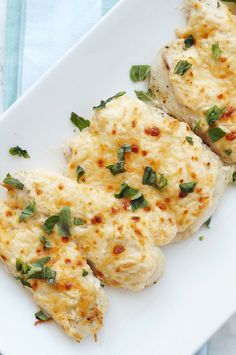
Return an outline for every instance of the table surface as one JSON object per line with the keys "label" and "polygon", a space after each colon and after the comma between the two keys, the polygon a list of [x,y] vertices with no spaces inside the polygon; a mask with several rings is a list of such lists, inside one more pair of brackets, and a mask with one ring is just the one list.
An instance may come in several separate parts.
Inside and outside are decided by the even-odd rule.
{"label": "table surface", "polygon": [[[236,315],[235,315],[212,337],[210,344],[210,348],[209,355],[236,355]],[[0,114],[3,110],[2,94],[3,92],[3,64],[4,42],[4,32],[5,10],[5,0],[0,0]],[[7,355],[12,355],[11,353]]]}

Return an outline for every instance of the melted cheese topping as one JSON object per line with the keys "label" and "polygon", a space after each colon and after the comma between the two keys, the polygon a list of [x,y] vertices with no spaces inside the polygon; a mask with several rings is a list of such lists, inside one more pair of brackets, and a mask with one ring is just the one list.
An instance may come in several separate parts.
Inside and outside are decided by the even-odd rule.
{"label": "melted cheese topping", "polygon": [[[177,32],[179,39],[163,49],[164,70],[168,70],[169,81],[172,88],[162,89],[162,84],[158,87],[158,81],[163,80],[155,74],[155,68],[153,69],[152,82],[152,87],[157,97],[162,96],[163,104],[169,111],[180,119],[190,123],[193,128],[196,120],[200,120],[201,125],[199,131],[200,134],[207,143],[213,146],[214,150],[221,155],[226,162],[231,163],[236,163],[236,98],[235,94],[236,86],[236,65],[235,61],[236,51],[236,18],[224,3],[220,1],[210,0],[186,0],[186,8],[188,20],[187,29]],[[220,128],[227,134],[215,143],[212,142],[208,134],[209,126],[206,119],[206,111],[214,105],[225,109],[225,114],[216,122],[215,126]],[[193,65],[183,76],[174,73],[176,65],[181,60],[186,60]],[[191,34],[195,41],[194,45],[188,49],[184,49],[184,40]],[[218,59],[213,58],[212,47],[213,44],[218,44],[222,53]],[[176,104],[168,102],[168,94],[172,89],[177,102]],[[227,153],[231,148],[232,154]]]}
{"label": "melted cheese topping", "polygon": [[[21,207],[17,202],[9,205],[0,201],[0,258],[6,265],[8,269],[13,275],[17,275],[16,268],[16,259],[20,258],[25,262],[32,263],[46,256],[50,256],[51,260],[45,265],[56,271],[56,283],[51,286],[44,280],[28,280],[33,288],[26,288],[32,292],[34,300],[39,307],[47,312],[62,328],[68,335],[74,337],[78,342],[91,333],[95,336],[102,326],[104,314],[107,307],[107,299],[101,286],[99,281],[94,277],[91,269],[77,244],[71,239],[65,244],[60,236],[55,231],[49,238],[52,243],[52,248],[45,250],[39,239],[43,235],[42,228],[42,223],[46,216],[38,210],[32,217],[28,218],[25,222],[19,223],[19,215],[21,212]],[[86,277],[82,276],[84,269],[89,273]],[[14,192],[11,193],[13,198]]]}
{"label": "melted cheese topping", "polygon": [[35,171],[31,173],[18,173],[13,175],[25,185],[24,191],[10,190],[8,194],[8,203],[12,208],[16,207],[22,209],[34,198],[38,213],[48,217],[59,213],[64,206],[68,206],[71,211],[72,218],[77,217],[82,218],[85,223],[81,226],[72,225],[71,230],[72,237],[79,246],[98,278],[108,284],[134,290],[139,290],[160,277],[163,271],[164,259],[159,249],[154,246],[152,236],[160,237],[165,236],[172,240],[176,233],[175,224],[169,220],[168,214],[162,211],[146,211],[140,210],[135,213],[128,211],[122,202],[116,199],[109,193],[95,189],[85,184],[79,184],[69,179],[51,173]]}
{"label": "melted cheese topping", "polygon": [[[91,122],[89,129],[85,130],[78,136],[74,137],[70,143],[71,155],[68,167],[68,173],[71,178],[76,179],[76,169],[78,165],[82,166],[86,172],[80,181],[98,188],[104,188],[112,195],[119,190],[121,184],[124,180],[131,186],[141,190],[149,204],[151,211],[160,213],[164,211],[170,215],[169,221],[177,226],[178,234],[184,233],[188,236],[196,230],[209,217],[208,212],[212,214],[212,207],[215,203],[217,181],[222,179],[224,185],[224,175],[221,162],[215,154],[210,151],[194,133],[190,130],[189,126],[174,119],[160,111],[149,107],[139,100],[131,98],[125,96],[109,103],[105,109],[96,112]],[[150,166],[159,173],[163,173],[168,178],[168,186],[161,192],[151,186],[141,184],[145,166]],[[106,166],[117,162],[117,151],[123,144],[131,144],[133,152],[126,155],[125,173],[113,176]],[[195,191],[181,199],[179,184],[192,181],[197,183]],[[153,223],[146,212],[139,210],[138,214],[146,215],[151,234],[158,228],[159,220]],[[159,245],[169,243],[172,239],[159,235],[155,242]],[[186,136],[190,136],[193,140],[193,146],[186,141]]]}

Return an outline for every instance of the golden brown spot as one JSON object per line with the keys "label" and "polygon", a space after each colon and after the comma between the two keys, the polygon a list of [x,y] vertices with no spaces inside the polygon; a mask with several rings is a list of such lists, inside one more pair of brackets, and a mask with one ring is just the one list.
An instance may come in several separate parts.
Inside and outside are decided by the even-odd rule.
{"label": "golden brown spot", "polygon": [[219,59],[221,63],[223,63],[227,61],[227,58],[226,57],[222,57]]}
{"label": "golden brown spot", "polygon": [[232,117],[236,110],[236,107],[232,106],[230,106],[224,113],[221,118],[221,120],[226,120],[232,118]]}
{"label": "golden brown spot", "polygon": [[159,137],[160,135],[160,129],[158,127],[154,126],[152,127],[145,128],[144,132],[145,132],[146,135],[149,135],[153,137]]}
{"label": "golden brown spot", "polygon": [[83,266],[83,261],[82,260],[78,260],[77,265],[79,266]]}
{"label": "golden brown spot", "polygon": [[32,284],[32,289],[35,291],[38,287],[38,283],[36,279]]}
{"label": "golden brown spot", "polygon": [[114,128],[112,131],[113,136],[114,135],[116,135],[116,130]]}
{"label": "golden brown spot", "polygon": [[87,260],[87,262],[91,269],[95,277],[102,278],[104,277],[103,273],[98,270],[95,266],[93,262],[89,260]]}
{"label": "golden brown spot", "polygon": [[130,218],[136,222],[140,221],[140,217],[138,216],[133,216]]}
{"label": "golden brown spot", "polygon": [[91,221],[92,224],[101,224],[102,222],[102,217],[98,215],[96,216],[94,216]]}
{"label": "golden brown spot", "polygon": [[3,255],[0,255],[3,261],[6,262],[7,261],[7,257]]}
{"label": "golden brown spot", "polygon": [[111,207],[111,213],[114,215],[118,213],[119,212],[119,208],[115,207]]}
{"label": "golden brown spot", "polygon": [[65,259],[65,264],[67,265],[71,265],[71,259]]}
{"label": "golden brown spot", "polygon": [[136,120],[132,120],[131,125],[134,129],[135,128],[137,124],[137,121]]}
{"label": "golden brown spot", "polygon": [[167,70],[171,69],[170,68],[165,58],[164,60],[164,64]]}
{"label": "golden brown spot", "polygon": [[5,212],[6,217],[11,217],[12,216],[12,212],[10,211],[6,211],[6,214]]}
{"label": "golden brown spot", "polygon": [[200,194],[202,193],[202,188],[197,188],[196,191],[199,195]]}
{"label": "golden brown spot", "polygon": [[160,208],[162,210],[166,210],[167,206],[166,205],[163,201],[157,201],[156,204],[156,206]]}
{"label": "golden brown spot", "polygon": [[117,228],[119,232],[122,232],[123,230],[123,226],[121,225],[119,226],[117,227],[119,228]]}
{"label": "golden brown spot", "polygon": [[138,145],[134,144],[132,144],[131,147],[131,151],[134,153],[138,153],[139,152],[139,148]]}
{"label": "golden brown spot", "polygon": [[196,173],[192,173],[191,176],[194,180],[197,176]]}
{"label": "golden brown spot", "polygon": [[97,163],[98,167],[102,168],[103,166],[104,168],[104,161],[102,159],[98,159],[100,160],[97,160]]}
{"label": "golden brown spot", "polygon": [[122,203],[122,206],[124,210],[128,210],[130,206],[130,204],[129,200],[124,200],[120,203]]}
{"label": "golden brown spot", "polygon": [[191,159],[191,160],[196,161],[198,161],[198,157],[196,157],[192,156]]}
{"label": "golden brown spot", "polygon": [[142,154],[143,156],[147,156],[148,152],[144,150],[143,149]]}
{"label": "golden brown spot", "polygon": [[64,189],[64,185],[63,184],[59,184],[58,187],[59,190],[63,190]]}
{"label": "golden brown spot", "polygon": [[116,245],[113,249],[113,253],[116,255],[118,255],[124,252],[125,250],[125,248],[121,245]]}
{"label": "golden brown spot", "polygon": [[64,243],[68,243],[69,241],[69,237],[64,236],[64,237],[61,238],[62,242]]}
{"label": "golden brown spot", "polygon": [[69,166],[70,169],[75,169],[76,166],[75,163],[71,163]]}
{"label": "golden brown spot", "polygon": [[183,213],[185,215],[189,212],[188,209],[185,209]]}
{"label": "golden brown spot", "polygon": [[72,288],[73,284],[71,282],[67,282],[65,285],[65,289],[68,290],[70,290]]}
{"label": "golden brown spot", "polygon": [[179,197],[181,198],[185,198],[188,194],[187,192],[181,190],[179,193]]}
{"label": "golden brown spot", "polygon": [[224,98],[224,94],[220,94],[216,97],[219,99],[223,99]]}
{"label": "golden brown spot", "polygon": [[43,194],[43,191],[41,189],[37,188],[35,190],[37,195],[39,196],[39,195]]}
{"label": "golden brown spot", "polygon": [[152,207],[148,206],[144,208],[145,213],[146,212],[150,212],[151,208]]}
{"label": "golden brown spot", "polygon": [[209,163],[208,161],[206,165],[208,166],[206,167],[208,167],[212,166],[211,165],[210,161]]}
{"label": "golden brown spot", "polygon": [[226,140],[231,141],[235,140],[236,138],[236,132],[230,132],[232,133],[228,133],[226,136]]}

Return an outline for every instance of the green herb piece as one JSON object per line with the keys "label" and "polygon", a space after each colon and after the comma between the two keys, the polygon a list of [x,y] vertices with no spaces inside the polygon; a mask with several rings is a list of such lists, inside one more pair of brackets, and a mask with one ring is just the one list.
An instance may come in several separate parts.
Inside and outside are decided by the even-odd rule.
{"label": "green herb piece", "polygon": [[151,90],[150,89],[146,92],[142,91],[135,91],[135,93],[138,99],[146,103],[149,102],[153,101],[153,100],[155,97]]}
{"label": "green herb piece", "polygon": [[23,260],[19,258],[17,258],[16,263],[16,269],[17,271],[22,273],[23,274],[27,274],[30,269],[30,267],[27,263],[23,262]]}
{"label": "green herb piece", "polygon": [[9,149],[9,153],[13,156],[19,155],[17,156],[22,157],[24,157],[26,159],[30,158],[29,154],[28,154],[27,150],[25,150],[21,148],[18,146],[14,147],[12,147]]}
{"label": "green herb piece", "polygon": [[125,161],[125,153],[130,152],[131,152],[131,146],[132,145],[127,144],[123,145],[119,150],[118,153],[118,157],[119,161]]}
{"label": "green herb piece", "polygon": [[114,195],[115,197],[119,199],[124,198],[130,198],[131,201],[130,202],[132,211],[134,211],[138,209],[139,208],[144,208],[148,206],[148,204],[143,195],[139,190],[133,188],[128,185],[127,183],[123,182],[121,185],[120,191]]}
{"label": "green herb piece", "polygon": [[104,101],[105,100],[101,100],[100,104],[98,106],[94,106],[93,109],[94,110],[100,110],[106,107],[106,104],[113,100],[114,99],[118,98],[126,94],[126,92],[124,91],[120,92],[119,92],[113,96]]}
{"label": "green herb piece", "polygon": [[206,113],[206,118],[208,123],[211,127],[215,125],[215,122],[221,118],[225,110],[225,108],[219,108],[219,107],[215,105],[208,109],[208,111]]}
{"label": "green herb piece", "polygon": [[193,138],[189,136],[186,136],[185,138],[187,142],[191,145],[195,144],[194,143]]}
{"label": "green herb piece", "polygon": [[235,183],[236,181],[236,171],[235,171],[232,176],[232,182]]}
{"label": "green herb piece", "polygon": [[203,241],[205,237],[204,236],[200,236],[199,239],[201,241]]}
{"label": "green herb piece", "polygon": [[125,166],[125,161],[122,161],[111,165],[108,165],[106,168],[115,176],[121,173],[124,173],[126,171]]}
{"label": "green herb piece", "polygon": [[208,228],[210,228],[211,218],[213,217],[211,217],[203,224]]}
{"label": "green herb piece", "polygon": [[100,285],[103,289],[105,286],[105,285],[101,283],[100,284]]}
{"label": "green herb piece", "polygon": [[52,245],[50,241],[47,237],[43,236],[41,238],[40,236],[40,241],[43,245],[44,249],[49,249],[53,246]]}
{"label": "green herb piece", "polygon": [[195,41],[192,34],[190,35],[184,40],[184,44],[185,44],[184,48],[187,49],[194,45]]}
{"label": "green herb piece", "polygon": [[222,0],[220,1],[227,2],[231,2],[236,4],[236,0]]}
{"label": "green herb piece", "polygon": [[148,207],[148,203],[145,199],[143,194],[141,194],[140,197],[136,198],[131,200],[131,210],[134,211],[141,208],[145,208]]}
{"label": "green herb piece", "polygon": [[156,188],[160,191],[163,191],[164,189],[168,184],[168,180],[165,176],[164,174],[157,174],[151,167],[147,166],[145,169],[142,182],[144,185],[148,185],[152,186]]}
{"label": "green herb piece", "polygon": [[41,271],[44,265],[48,263],[49,262],[51,258],[48,256],[49,257],[45,257],[40,259],[35,262],[32,263],[32,266],[34,270],[34,272]]}
{"label": "green herb piece", "polygon": [[6,177],[3,181],[3,182],[5,185],[13,187],[20,190],[23,190],[24,186],[25,185],[18,180],[19,179],[14,178],[9,174],[8,173]]}
{"label": "green herb piece", "polygon": [[208,134],[213,144],[214,143],[216,142],[225,136],[227,134],[219,127],[212,127],[208,129]]}
{"label": "green herb piece", "polygon": [[49,320],[53,318],[49,316],[45,311],[41,310],[36,313],[35,314],[35,318],[41,321],[42,322],[48,321]]}
{"label": "green herb piece", "polygon": [[81,131],[86,128],[90,126],[90,121],[86,119],[85,119],[82,117],[73,112],[72,111],[70,119],[73,124]]}
{"label": "green herb piece", "polygon": [[195,124],[192,130],[193,130],[194,133],[197,133],[201,125],[201,121],[199,120],[194,122],[196,123]]}
{"label": "green herb piece", "polygon": [[86,270],[84,269],[83,269],[82,276],[85,277],[90,273]]}
{"label": "green herb piece", "polygon": [[21,283],[25,288],[25,286],[31,288],[33,287],[31,285],[24,277],[20,276],[22,277],[18,276],[15,276],[15,279],[21,282]]}
{"label": "green herb piece", "polygon": [[194,192],[194,190],[197,184],[196,182],[190,182],[186,183],[183,183],[179,185],[181,191],[185,193],[190,193]]}
{"label": "green herb piece", "polygon": [[212,55],[215,60],[218,61],[222,54],[222,50],[220,48],[219,43],[216,43],[212,45]]}
{"label": "green herb piece", "polygon": [[80,179],[85,173],[85,170],[80,166],[78,166],[76,170],[77,178],[78,183]]}
{"label": "green herb piece", "polygon": [[83,225],[84,223],[83,219],[82,218],[74,217],[74,220],[73,221],[75,226]]}
{"label": "green herb piece", "polygon": [[134,82],[144,81],[148,76],[150,73],[151,67],[148,65],[133,65],[130,70],[130,79]]}
{"label": "green herb piece", "polygon": [[232,154],[232,149],[226,149],[225,152],[226,155],[229,156]]}
{"label": "green herb piece", "polygon": [[31,201],[29,205],[22,211],[19,217],[19,221],[20,223],[24,221],[35,213],[36,209],[36,204],[34,200],[32,201]]}
{"label": "green herb piece", "polygon": [[192,66],[193,65],[185,60],[180,60],[176,65],[175,69],[174,70],[174,74],[180,75],[183,76]]}
{"label": "green herb piece", "polygon": [[43,231],[50,235],[52,232],[59,219],[59,216],[58,215],[54,215],[50,217],[44,222],[43,229]]}
{"label": "green herb piece", "polygon": [[68,207],[63,207],[59,214],[59,219],[57,223],[58,228],[60,236],[70,236],[71,218],[70,208]]}

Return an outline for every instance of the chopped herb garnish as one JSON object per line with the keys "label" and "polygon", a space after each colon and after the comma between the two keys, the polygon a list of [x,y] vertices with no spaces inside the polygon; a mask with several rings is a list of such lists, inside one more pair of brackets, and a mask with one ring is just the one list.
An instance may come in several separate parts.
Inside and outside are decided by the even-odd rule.
{"label": "chopped herb garnish", "polygon": [[227,134],[219,127],[212,127],[208,129],[208,134],[213,144],[214,143],[216,142],[225,136]]}
{"label": "chopped herb garnish", "polygon": [[82,117],[73,112],[72,111],[70,119],[73,124],[81,131],[86,128],[90,126],[90,121],[86,119],[85,119]]}
{"label": "chopped herb garnish", "polygon": [[174,74],[180,75],[183,76],[192,66],[193,65],[185,60],[180,60],[176,65],[175,69],[174,70]]}
{"label": "chopped herb garnish", "polygon": [[40,241],[43,245],[44,249],[49,249],[53,246],[52,245],[50,241],[47,237],[43,236],[41,238],[40,236]]}
{"label": "chopped herb garnish", "polygon": [[52,317],[48,315],[45,311],[41,310],[36,313],[35,314],[35,318],[41,321],[42,322],[48,321],[48,320],[52,319]]}
{"label": "chopped herb garnish", "polygon": [[211,127],[215,125],[215,122],[221,118],[225,110],[225,108],[219,108],[219,107],[215,105],[208,109],[208,111],[206,113],[206,118],[208,123]]}
{"label": "chopped herb garnish", "polygon": [[192,130],[193,130],[194,133],[197,133],[201,125],[201,121],[199,120],[194,122],[196,123],[195,124]]}
{"label": "chopped herb garnish", "polygon": [[130,79],[134,82],[144,81],[148,76],[150,73],[151,67],[148,65],[133,65],[130,70]]}
{"label": "chopped herb garnish", "polygon": [[126,94],[126,92],[124,91],[120,92],[119,92],[113,96],[104,101],[105,100],[101,100],[100,104],[98,106],[94,106],[93,109],[94,110],[100,110],[106,107],[106,104],[113,100],[114,99],[118,98]]}
{"label": "chopped herb garnish", "polygon": [[16,275],[16,279],[21,281],[22,285],[25,286],[32,287],[28,280],[33,279],[40,279],[47,280],[47,282],[51,285],[55,284],[56,276],[56,271],[44,266],[46,264],[50,261],[51,257],[45,257],[31,264],[31,265],[24,262],[20,259],[16,259],[16,270],[21,274],[20,276]]}
{"label": "chopped herb garnish", "polygon": [[149,185],[154,187],[158,189],[159,191],[163,191],[164,188],[168,185],[168,181],[164,174],[159,174],[154,171],[151,167],[147,166],[145,169],[142,183],[145,185]]}
{"label": "chopped herb garnish", "polygon": [[83,219],[82,218],[74,217],[74,220],[73,221],[75,226],[83,225],[84,223]]}
{"label": "chopped herb garnish", "polygon": [[77,178],[78,183],[80,179],[85,173],[85,170],[80,166],[78,166],[76,170]]}
{"label": "chopped herb garnish", "polygon": [[19,217],[19,221],[20,223],[24,221],[35,213],[36,209],[36,204],[34,200],[32,201],[31,201],[29,205],[22,211]]}
{"label": "chopped herb garnish", "polygon": [[205,237],[204,236],[200,236],[199,239],[201,241],[203,241]]}
{"label": "chopped herb garnish", "polygon": [[125,153],[127,152],[131,152],[131,145],[127,144],[123,145],[118,151],[118,157],[119,161],[124,161],[125,159]]}
{"label": "chopped herb garnish", "polygon": [[150,89],[146,92],[142,91],[135,91],[135,93],[138,99],[144,102],[149,102],[153,101],[153,100],[155,97],[151,90]]}
{"label": "chopped herb garnish", "polygon": [[232,154],[232,149],[226,149],[225,152],[226,155],[229,156]]}
{"label": "chopped herb garnish", "polygon": [[71,218],[70,208],[68,207],[63,207],[59,214],[59,219],[57,223],[58,228],[60,236],[70,236]]}
{"label": "chopped herb garnish", "polygon": [[184,44],[185,44],[184,48],[187,49],[194,45],[195,41],[192,34],[190,35],[184,40]]}
{"label": "chopped herb garnish", "polygon": [[51,234],[53,230],[59,219],[59,216],[58,215],[54,215],[50,217],[44,222],[43,229],[43,231],[47,233],[47,234]]}
{"label": "chopped herb garnish", "polygon": [[20,157],[24,157],[26,159],[30,158],[29,154],[28,154],[27,150],[25,150],[21,148],[18,146],[14,147],[12,147],[9,149],[9,153],[14,156],[18,155]]}
{"label": "chopped herb garnish", "polygon": [[236,0],[222,0],[220,1],[227,2],[231,2],[236,4]]}
{"label": "chopped herb garnish", "polygon": [[222,54],[222,50],[220,48],[219,43],[216,43],[212,45],[212,55],[215,60],[218,61]]}
{"label": "chopped herb garnish", "polygon": [[185,138],[187,142],[191,145],[195,144],[194,143],[193,138],[189,136],[186,136]]}
{"label": "chopped herb garnish", "polygon": [[213,217],[211,217],[203,224],[208,228],[210,228],[211,218]]}
{"label": "chopped herb garnish", "polygon": [[139,190],[131,187],[126,183],[124,181],[121,185],[120,191],[118,193],[114,194],[115,197],[119,199],[124,198],[130,198],[131,208],[133,212],[139,208],[144,208],[148,206],[148,204],[143,195]]}
{"label": "chopped herb garnish", "polygon": [[236,171],[235,171],[232,176],[232,182],[235,183],[236,181]]}
{"label": "chopped herb garnish", "polygon": [[196,182],[189,182],[187,183],[183,183],[179,185],[180,189],[183,193],[192,193],[194,190],[197,184]]}
{"label": "chopped herb garnish", "polygon": [[100,284],[100,285],[103,289],[105,286],[105,285],[101,283]]}
{"label": "chopped herb garnish", "polygon": [[116,163],[108,166],[106,168],[111,171],[111,173],[115,176],[126,171],[125,166],[125,153],[127,152],[131,152],[131,146],[128,144],[124,145],[118,150],[118,156],[119,162]]}
{"label": "chopped herb garnish", "polygon": [[85,277],[90,273],[86,270],[84,269],[83,269],[82,276]]}
{"label": "chopped herb garnish", "polygon": [[24,186],[25,185],[18,180],[19,179],[14,178],[9,174],[8,173],[6,177],[3,181],[3,182],[5,185],[13,187],[20,190],[23,190]]}

